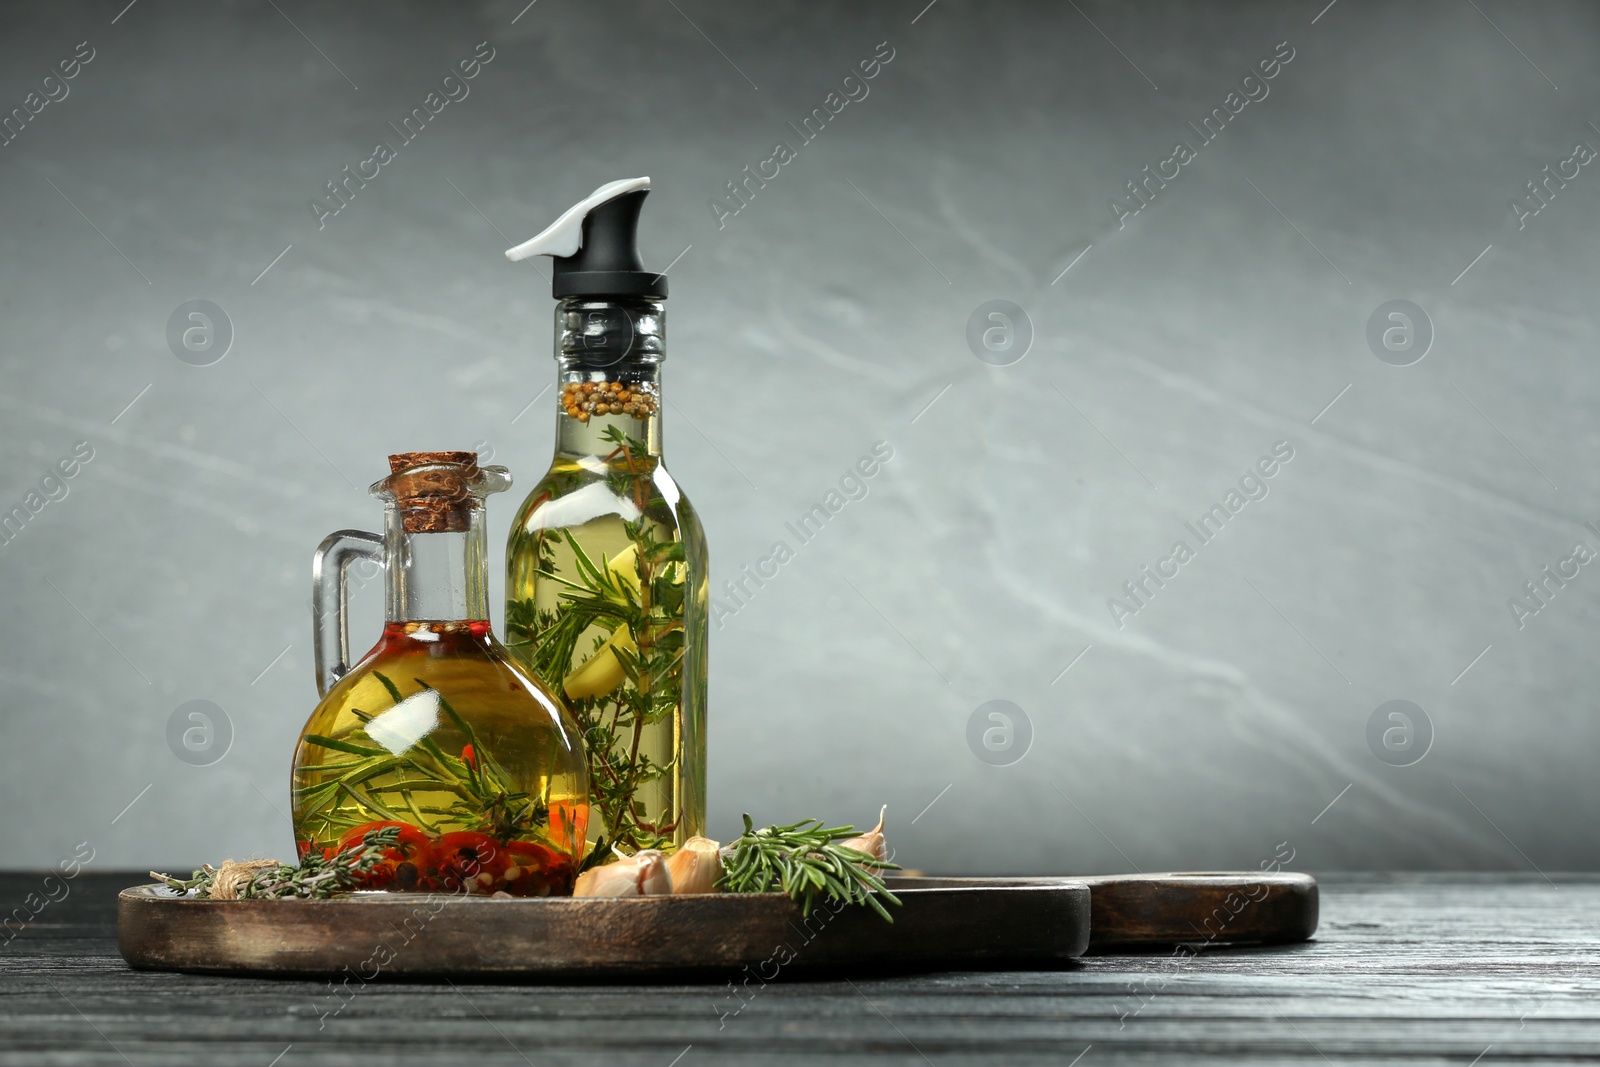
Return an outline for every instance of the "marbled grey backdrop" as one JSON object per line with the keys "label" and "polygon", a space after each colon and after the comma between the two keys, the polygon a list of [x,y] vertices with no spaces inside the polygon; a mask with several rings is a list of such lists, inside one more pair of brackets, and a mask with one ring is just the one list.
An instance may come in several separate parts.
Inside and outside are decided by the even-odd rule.
{"label": "marbled grey backdrop", "polygon": [[[786,539],[797,555],[712,636],[712,830],[729,836],[740,816],[866,820],[886,801],[903,862],[946,871],[1096,871],[1257,865],[1287,841],[1301,867],[1595,868],[1599,576],[1588,567],[1519,621],[1507,600],[1600,536],[1594,297],[1598,174],[1573,158],[1576,144],[1600,145],[1600,12],[1583,4],[1472,2],[930,4],[486,3],[431,5],[107,1],[0,9],[0,114],[20,106],[86,40],[94,56],[0,151],[1,510],[18,506],[81,440],[94,454],[0,551],[4,595],[0,865],[45,866],[92,841],[98,867],[172,865],[290,849],[285,810],[289,750],[314,700],[307,605],[309,554],[326,531],[378,521],[364,490],[390,450],[481,447],[529,486],[549,455],[551,373],[548,285],[499,254],[604,180],[644,173],[655,179],[641,238],[648,263],[671,269],[668,455],[709,527],[718,586]],[[495,58],[321,230],[308,204],[486,40]],[[223,307],[235,334],[225,359],[194,367],[168,350],[167,318],[193,298]],[[1021,362],[993,367],[968,348],[968,317],[996,298],[1021,305],[1035,335]],[[1391,299],[1419,304],[1435,332],[1425,359],[1401,368],[1374,356],[1367,320]],[[168,719],[191,699],[223,708],[234,737],[220,761],[196,767],[168,748]],[[808,545],[785,530],[880,440],[894,458]],[[1011,700],[1031,721],[1031,749],[980,760],[967,739],[975,708]],[[1281,441],[1293,454],[1207,545],[1187,529]],[[1412,700],[1432,724],[1431,750],[1407,767],[1400,720],[1387,763],[1367,738],[1375,708]],[[810,144],[791,130],[882,43],[893,58]],[[782,140],[796,155],[734,216],[710,203]],[[1195,553],[1132,616],[1107,604],[1182,539]],[[1125,183],[1165,164],[1180,139],[1196,154],[1136,215]],[[1243,105],[1244,77],[1275,53],[1293,56]],[[1240,109],[1209,144],[1192,128],[1215,108]],[[376,628],[377,595],[358,595],[357,641]],[[502,539],[514,501],[499,500],[493,536]],[[1551,167],[1544,206],[1524,188]]]}

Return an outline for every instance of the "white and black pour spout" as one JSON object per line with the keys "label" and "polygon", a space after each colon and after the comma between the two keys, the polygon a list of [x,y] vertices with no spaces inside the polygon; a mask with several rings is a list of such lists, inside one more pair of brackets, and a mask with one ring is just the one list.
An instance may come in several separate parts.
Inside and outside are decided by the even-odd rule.
{"label": "white and black pour spout", "polygon": [[637,248],[637,225],[643,202],[649,192],[650,178],[641,177],[606,183],[566,211],[542,233],[504,253],[510,262],[518,262],[536,255],[549,255],[553,262],[552,294],[555,298],[633,296],[661,299],[667,298],[666,275],[644,270]]}

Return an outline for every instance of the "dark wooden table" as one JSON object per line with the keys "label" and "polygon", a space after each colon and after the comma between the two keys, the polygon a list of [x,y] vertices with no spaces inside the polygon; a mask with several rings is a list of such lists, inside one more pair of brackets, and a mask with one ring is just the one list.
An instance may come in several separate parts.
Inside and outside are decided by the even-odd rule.
{"label": "dark wooden table", "polygon": [[[176,1064],[283,1067],[311,1064],[596,1064],[662,1067],[761,1062],[946,1064],[1043,1063],[1396,1063],[1593,1062],[1600,1054],[1600,876],[1447,875],[1323,877],[1322,926],[1316,943],[1271,949],[1211,947],[1190,958],[1168,952],[1087,958],[1071,970],[753,983],[742,1011],[727,984],[540,986],[353,983],[342,1000],[327,982],[211,978],[129,971],[115,950],[114,894],[138,876],[85,873],[0,950],[0,1064]],[[0,874],[0,903],[7,912],[41,887],[40,875]]]}

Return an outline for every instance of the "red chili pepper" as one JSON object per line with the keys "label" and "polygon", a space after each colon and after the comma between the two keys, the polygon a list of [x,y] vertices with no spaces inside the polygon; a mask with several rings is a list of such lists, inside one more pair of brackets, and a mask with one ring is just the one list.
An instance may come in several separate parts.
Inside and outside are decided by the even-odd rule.
{"label": "red chili pepper", "polygon": [[506,848],[487,835],[472,831],[458,831],[441,835],[432,845],[432,868],[429,879],[430,886],[454,892],[466,887],[469,892],[487,893],[499,888],[505,871],[510,864],[510,857]]}
{"label": "red chili pepper", "polygon": [[507,846],[512,866],[504,872],[504,889],[513,896],[543,897],[571,895],[576,875],[575,866],[570,856],[543,844],[526,841],[514,841]]}
{"label": "red chili pepper", "polygon": [[549,831],[551,843],[559,850],[578,856],[582,854],[585,844],[590,811],[589,804],[569,801],[553,801],[549,807],[550,826]]}
{"label": "red chili pepper", "polygon": [[422,872],[431,866],[431,846],[427,835],[415,827],[391,821],[378,821],[361,825],[346,832],[339,840],[337,850],[342,851],[359,846],[368,832],[394,827],[398,829],[396,845],[383,851],[382,858],[361,881],[361,888],[374,889],[417,889]]}

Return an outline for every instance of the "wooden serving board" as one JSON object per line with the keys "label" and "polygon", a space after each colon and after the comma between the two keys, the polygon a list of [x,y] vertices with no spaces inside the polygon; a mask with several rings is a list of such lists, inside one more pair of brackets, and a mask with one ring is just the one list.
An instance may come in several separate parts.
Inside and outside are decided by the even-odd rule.
{"label": "wooden serving board", "polygon": [[622,899],[584,898],[499,899],[431,894],[360,893],[327,901],[213,901],[184,898],[154,884],[123,890],[119,896],[119,949],[134,968],[198,972],[355,977],[357,984],[379,977],[460,976],[517,979],[631,978],[713,972],[722,979],[749,970],[766,981],[780,973],[840,970],[856,973],[1009,967],[1058,967],[1084,952],[1089,940],[1090,889],[1078,881],[1048,880],[1024,883],[968,881],[948,886],[894,886],[901,903],[889,924],[864,905],[833,911],[823,903],[808,917],[784,894],[713,894]]}
{"label": "wooden serving board", "polygon": [[1063,967],[1082,953],[1186,942],[1279,943],[1309,939],[1317,926],[1317,887],[1310,875],[1215,872],[1067,878],[891,878],[886,881],[902,902],[890,924],[860,905],[834,912],[825,904],[806,917],[782,894],[730,894],[622,899],[498,899],[441,895],[363,893],[328,901],[212,901],[184,898],[154,884],[123,890],[119,897],[119,948],[134,969],[333,977],[363,982],[382,977],[464,977],[509,979],[640,978],[750,972],[767,981],[782,973],[925,971]]}

